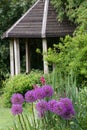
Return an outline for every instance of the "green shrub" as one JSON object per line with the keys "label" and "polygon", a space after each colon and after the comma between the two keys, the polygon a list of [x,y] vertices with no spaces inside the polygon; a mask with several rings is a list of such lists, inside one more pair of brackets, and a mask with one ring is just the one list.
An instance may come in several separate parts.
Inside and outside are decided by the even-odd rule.
{"label": "green shrub", "polygon": [[13,93],[20,93],[24,95],[25,94],[27,90],[31,90],[33,85],[36,84],[40,83],[39,82],[39,80],[42,74],[40,73],[42,72],[36,71],[32,71],[31,73],[27,75],[25,74],[20,74],[16,76],[12,77],[11,77],[5,81],[3,91],[4,92],[2,96],[3,100],[3,105],[7,107],[10,107],[10,102],[11,104],[10,100]]}
{"label": "green shrub", "polygon": [[78,81],[78,85],[81,84],[87,84],[87,59],[86,61],[87,57],[87,34],[83,34],[85,35],[78,35],[74,37],[67,36],[63,39],[61,39],[60,43],[59,43],[55,45],[54,43],[54,47],[53,49],[49,48],[48,51],[47,60],[51,65],[51,63],[56,65],[56,67],[59,74],[61,72],[64,76],[70,74],[71,71],[73,71],[75,76],[77,77]]}

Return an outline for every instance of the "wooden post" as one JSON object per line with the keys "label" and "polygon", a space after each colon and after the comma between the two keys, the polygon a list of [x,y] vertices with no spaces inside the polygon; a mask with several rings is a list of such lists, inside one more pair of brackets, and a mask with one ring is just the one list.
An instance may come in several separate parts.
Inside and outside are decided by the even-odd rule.
{"label": "wooden post", "polygon": [[28,38],[26,41],[26,73],[29,73],[30,71],[30,44],[28,42]]}
{"label": "wooden post", "polygon": [[56,66],[53,62],[53,72],[55,70]]}
{"label": "wooden post", "polygon": [[44,70],[44,74],[48,74],[48,64],[46,60],[45,61],[45,57],[47,53],[47,41],[44,37],[42,40],[43,48],[43,64]]}
{"label": "wooden post", "polygon": [[10,70],[11,76],[14,76],[15,72],[14,71],[14,41],[12,40],[10,40]]}
{"label": "wooden post", "polygon": [[15,75],[19,74],[20,72],[20,54],[19,41],[18,39],[14,39],[14,50],[15,62]]}
{"label": "wooden post", "polygon": [[[43,53],[43,61],[44,73],[47,74],[48,72],[48,64],[46,60],[45,61],[45,57],[47,52],[47,46],[46,33],[47,17],[48,13],[49,0],[45,0],[44,9],[43,15],[42,28],[42,39]],[[45,56],[44,54],[45,52]]]}

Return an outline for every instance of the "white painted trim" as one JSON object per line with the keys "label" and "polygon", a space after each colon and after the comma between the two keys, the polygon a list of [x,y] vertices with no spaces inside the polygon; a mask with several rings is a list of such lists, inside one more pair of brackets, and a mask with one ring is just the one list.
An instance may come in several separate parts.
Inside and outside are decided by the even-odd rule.
{"label": "white painted trim", "polygon": [[25,48],[26,46],[26,73],[29,73],[30,71],[30,43],[28,43],[28,39],[26,39]]}
{"label": "white painted trim", "polygon": [[15,66],[14,63],[14,41],[12,40],[10,40],[10,70],[11,76],[14,76],[15,72],[14,71]]}
{"label": "white painted trim", "polygon": [[8,33],[21,21],[33,8],[37,5],[40,0],[38,0],[26,13],[13,25],[6,33],[6,37],[8,37]]}
{"label": "white painted trim", "polygon": [[14,51],[15,63],[15,75],[19,74],[20,72],[20,50],[19,43],[19,39],[14,39]]}
{"label": "white painted trim", "polygon": [[46,36],[46,30],[47,18],[48,12],[49,0],[45,0],[44,11],[43,15],[42,28],[42,38],[45,38]]}
{"label": "white painted trim", "polygon": [[[47,54],[47,42],[46,38],[43,38],[42,41],[42,45],[43,49],[42,47],[43,51],[43,64],[44,70],[44,74],[48,74],[48,63],[45,59],[45,58]],[[45,53],[45,54],[44,55],[44,53]]]}

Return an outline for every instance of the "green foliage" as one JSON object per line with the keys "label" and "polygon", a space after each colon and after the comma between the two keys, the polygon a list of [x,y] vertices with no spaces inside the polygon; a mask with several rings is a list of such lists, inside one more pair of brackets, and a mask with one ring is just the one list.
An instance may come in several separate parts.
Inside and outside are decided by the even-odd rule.
{"label": "green foliage", "polygon": [[9,62],[6,61],[9,61],[9,53],[8,55],[9,49],[7,43],[5,44],[7,45],[2,44],[2,46],[0,42],[0,90],[2,88],[3,82],[4,81],[6,77],[8,77],[9,73],[9,69],[8,65],[9,67]]}
{"label": "green foliage", "polygon": [[83,130],[86,130],[87,128],[87,122],[86,124],[87,118],[87,111],[86,113],[87,109],[87,87],[84,87],[84,88],[80,90],[78,102],[79,102],[79,106],[78,119],[79,124],[82,126]]}
{"label": "green foliage", "polygon": [[62,20],[65,13],[64,8],[65,0],[61,1],[63,0],[51,0],[51,2],[56,10],[56,11],[58,14],[58,20],[61,21]]}
{"label": "green foliage", "polygon": [[31,73],[27,75],[25,74],[20,74],[16,76],[12,77],[11,77],[5,81],[3,90],[4,94],[2,96],[3,101],[3,105],[6,107],[9,107],[11,104],[10,105],[11,101],[10,102],[11,98],[11,97],[13,93],[20,93],[24,95],[26,92],[27,91],[31,89],[32,89],[32,88],[34,84],[38,84],[39,82],[39,80],[41,76],[41,72],[38,71],[34,72],[32,71]]}
{"label": "green foliage", "polygon": [[51,75],[47,76],[49,77],[49,81],[48,82],[53,84],[55,92],[55,94],[53,98],[57,99],[57,100],[61,98],[59,97],[68,97],[72,100],[76,113],[76,114],[75,118],[69,121],[68,122],[63,120],[64,119],[61,119],[57,116],[51,113],[50,112],[47,116],[46,114],[47,118],[46,123],[48,124],[47,127],[48,128],[49,126],[49,129],[56,130],[56,129],[61,130],[86,130],[87,128],[87,122],[86,124],[87,118],[87,101],[86,103],[87,97],[87,87],[82,87],[79,92],[79,90],[78,90],[76,77],[75,76],[73,72],[67,76],[67,74],[64,78],[60,72],[60,74],[56,71],[54,71]]}
{"label": "green foliage", "polygon": [[79,83],[85,83],[86,85],[87,75],[87,59],[86,61],[87,53],[87,36],[86,34],[84,35],[78,35],[72,38],[73,37],[67,36],[66,35],[65,39],[61,39],[61,42],[59,44],[55,45],[54,44],[54,49],[48,49],[48,53],[47,60],[49,63],[54,63],[56,66],[58,72],[60,73],[60,72],[64,75],[66,75],[70,73],[72,72],[70,71],[73,71],[77,78]]}

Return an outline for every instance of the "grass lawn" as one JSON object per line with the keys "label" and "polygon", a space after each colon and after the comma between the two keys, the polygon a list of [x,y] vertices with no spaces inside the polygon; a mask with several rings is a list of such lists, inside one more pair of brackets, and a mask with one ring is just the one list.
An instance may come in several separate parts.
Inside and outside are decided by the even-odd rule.
{"label": "grass lawn", "polygon": [[11,109],[6,108],[2,108],[1,106],[0,111],[0,130],[7,130],[9,126],[10,127],[13,123],[12,116],[10,110]]}
{"label": "grass lawn", "polygon": [[4,108],[2,105],[2,98],[0,96],[0,130],[8,130],[8,127],[12,126],[13,122],[12,115],[9,108]]}

